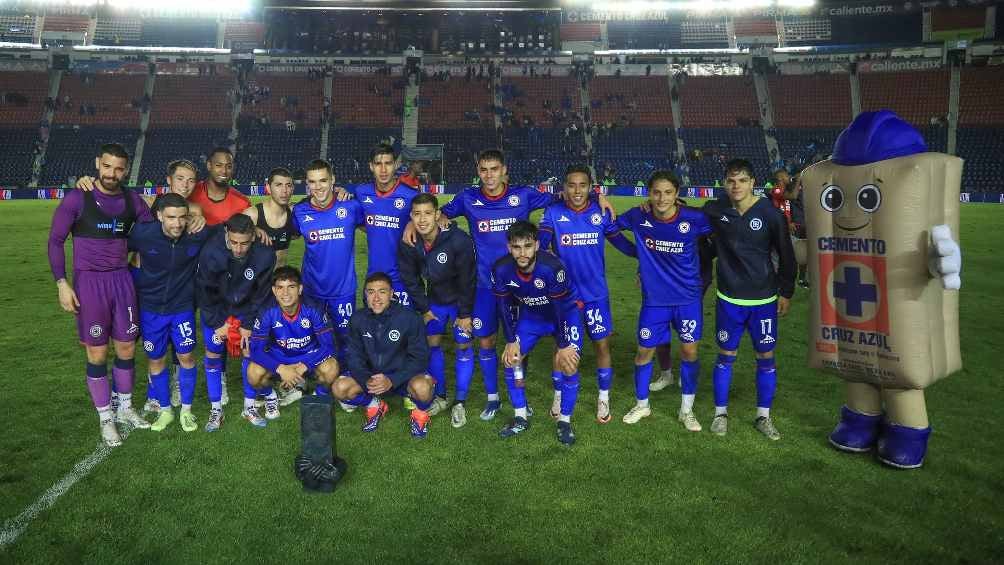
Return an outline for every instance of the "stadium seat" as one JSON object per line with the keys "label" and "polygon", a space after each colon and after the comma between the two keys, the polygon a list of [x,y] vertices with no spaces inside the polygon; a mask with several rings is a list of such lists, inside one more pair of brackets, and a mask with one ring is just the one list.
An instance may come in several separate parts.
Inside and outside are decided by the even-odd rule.
{"label": "stadium seat", "polygon": [[683,127],[692,128],[710,128],[732,127],[742,122],[759,122],[760,116],[756,93],[752,77],[744,76],[689,76],[681,80],[680,98]]}
{"label": "stadium seat", "polygon": [[57,126],[52,129],[40,178],[40,186],[58,186],[68,182],[68,178],[95,174],[94,159],[99,147],[106,143],[118,143],[124,146],[127,151],[132,157],[140,131],[137,127],[129,128]]}

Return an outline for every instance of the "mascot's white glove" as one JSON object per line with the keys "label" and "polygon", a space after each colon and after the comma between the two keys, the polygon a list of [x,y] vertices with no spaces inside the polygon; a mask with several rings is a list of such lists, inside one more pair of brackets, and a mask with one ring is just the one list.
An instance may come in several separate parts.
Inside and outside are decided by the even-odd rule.
{"label": "mascot's white glove", "polygon": [[961,250],[959,244],[953,240],[949,227],[945,225],[938,225],[931,228],[930,246],[929,250],[928,267],[932,276],[941,279],[944,288],[950,290],[959,290],[961,286],[960,272],[961,268]]}

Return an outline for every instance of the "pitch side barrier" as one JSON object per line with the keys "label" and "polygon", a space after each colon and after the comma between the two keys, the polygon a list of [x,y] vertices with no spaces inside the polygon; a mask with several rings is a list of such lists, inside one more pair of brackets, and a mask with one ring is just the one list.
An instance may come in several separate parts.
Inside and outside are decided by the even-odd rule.
{"label": "pitch side barrier", "polygon": [[[0,188],[0,201],[9,200],[60,200],[70,188]],[[645,186],[608,186],[595,188],[597,191],[611,196],[634,197],[647,197],[648,192]],[[976,192],[970,193],[964,192],[960,194],[960,203],[987,203],[1004,204],[1004,193]],[[723,192],[722,188],[705,186],[684,187],[680,197],[709,199],[721,196]],[[463,184],[450,184],[446,185],[426,185],[421,187],[421,191],[436,194],[455,194],[470,186]],[[234,187],[244,194],[250,196],[264,196],[268,194],[265,185],[239,185]],[[167,192],[167,187],[157,186],[153,187],[129,187],[145,195],[153,196]],[[561,188],[546,184],[534,186],[539,192],[555,192]],[[294,195],[307,195],[306,186],[301,183],[294,186]],[[764,188],[755,188],[755,192],[762,197]],[[351,192],[355,185],[345,185]]]}

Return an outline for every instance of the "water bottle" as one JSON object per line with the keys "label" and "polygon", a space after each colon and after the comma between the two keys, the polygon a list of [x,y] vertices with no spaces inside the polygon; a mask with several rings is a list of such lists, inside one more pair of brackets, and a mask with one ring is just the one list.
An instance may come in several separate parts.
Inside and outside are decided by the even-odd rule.
{"label": "water bottle", "polygon": [[524,378],[523,368],[521,363],[518,363],[513,369],[514,379],[518,385],[515,386],[522,386],[522,382]]}

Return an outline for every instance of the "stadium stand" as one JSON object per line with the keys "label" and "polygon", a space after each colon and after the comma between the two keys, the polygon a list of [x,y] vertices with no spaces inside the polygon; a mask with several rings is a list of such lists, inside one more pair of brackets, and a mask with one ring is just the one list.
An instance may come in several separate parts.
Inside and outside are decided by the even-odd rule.
{"label": "stadium stand", "polygon": [[395,127],[399,133],[403,118],[404,96],[404,79],[400,77],[380,76],[335,76],[332,85],[332,123],[377,128],[386,128]]}
{"label": "stadium stand", "polygon": [[64,73],[60,83],[59,102],[54,115],[54,123],[87,126],[131,126],[138,129],[140,120],[140,110],[143,106],[145,75],[112,75],[108,74],[84,75]]}
{"label": "stadium stand", "polygon": [[235,178],[241,183],[256,182],[262,184],[271,168],[284,167],[295,173],[301,171],[296,177],[301,178],[303,169],[308,161],[320,157],[320,130],[315,128],[297,128],[294,132],[283,127],[251,125],[240,129],[237,145],[237,154],[239,158],[235,163]]}
{"label": "stadium stand", "polygon": [[475,78],[468,80],[462,75],[458,77],[455,73],[449,80],[428,80],[423,81],[419,103],[419,128],[474,129],[494,129],[494,117],[492,113],[492,97],[490,89],[490,82],[486,79],[479,80]]}
{"label": "stadium stand", "polygon": [[762,130],[757,127],[734,127],[725,128],[683,128],[680,132],[685,144],[691,169],[690,178],[694,184],[712,185],[722,177],[724,163],[733,158],[745,158],[750,160],[756,170],[756,178],[762,180],[768,178],[769,170],[769,161]]}
{"label": "stadium stand", "polygon": [[666,76],[634,77],[595,77],[589,82],[592,122],[597,123],[613,122],[617,123],[626,121],[631,126],[673,126],[673,120],[668,81]]}
{"label": "stadium stand", "polygon": [[101,16],[97,19],[95,31],[94,43],[98,45],[119,45],[126,46],[141,45],[143,22],[140,18],[108,17]]}
{"label": "stadium stand", "polygon": [[683,44],[682,29],[680,21],[612,21],[607,24],[608,40],[611,49],[680,49]]}
{"label": "stadium stand", "polygon": [[[144,151],[139,178],[141,184],[148,181],[158,185],[165,182],[167,163],[177,159],[188,159],[200,167],[200,176],[204,174],[204,165],[209,151],[216,146],[229,146],[232,142],[228,139],[230,128],[193,127],[166,127],[147,130]],[[237,155],[236,166],[240,166],[241,155]]]}
{"label": "stadium stand", "polygon": [[199,47],[216,47],[217,24],[215,20],[189,18],[147,18],[143,20],[140,44],[146,46]]}
{"label": "stadium stand", "polygon": [[0,127],[0,147],[4,147],[0,154],[0,187],[8,187],[12,185],[25,186],[31,180],[32,172],[32,167],[38,140],[38,130],[34,128]]}
{"label": "stadium stand", "polygon": [[0,14],[0,41],[22,43],[30,43],[34,34],[36,22],[35,16],[17,11],[2,11]]}
{"label": "stadium stand", "polygon": [[841,128],[851,121],[850,84],[847,74],[832,74],[830,75],[769,75],[768,82],[773,110],[774,126],[778,128],[832,127]]}
{"label": "stadium stand", "polygon": [[512,113],[513,118],[520,123],[525,117],[538,126],[558,127],[558,120],[554,116],[554,112],[581,112],[582,107],[579,86],[574,77],[507,77],[503,78],[501,88],[503,106]]}
{"label": "stadium stand", "polygon": [[98,126],[87,127],[67,126],[56,126],[51,131],[44,164],[41,171],[40,184],[44,186],[71,184],[70,179],[85,175],[91,175],[95,173],[94,159],[97,148],[104,143],[119,143],[124,146],[129,154],[133,155],[140,132],[137,127],[121,128]]}
{"label": "stadium stand", "polygon": [[39,124],[44,112],[44,105],[48,92],[48,74],[39,72],[0,72],[0,123],[4,126],[26,125],[35,126]]}
{"label": "stadium stand", "polygon": [[424,127],[419,129],[419,144],[442,144],[444,148],[444,157],[445,179],[447,183],[469,183],[475,175],[476,154],[483,148],[497,147],[499,143],[494,131],[490,129],[451,129]]}
{"label": "stadium stand", "polygon": [[620,184],[633,185],[639,180],[645,181],[656,170],[674,168],[676,141],[671,128],[615,128],[607,132],[598,132],[593,134],[593,145],[595,153],[596,173],[601,177],[598,182],[602,180],[604,170],[608,164],[613,168],[615,180]]}
{"label": "stadium stand", "polygon": [[730,127],[742,123],[748,124],[759,121],[760,116],[752,77],[742,76],[690,76],[681,81],[680,92],[683,127],[691,128],[698,127]]}
{"label": "stadium stand", "polygon": [[395,141],[392,145],[398,146],[401,133],[400,127],[394,128],[362,128],[353,126],[333,128],[329,131],[328,160],[333,168],[338,183],[352,183],[371,182],[372,174],[368,168],[368,155],[371,148],[378,143]]}
{"label": "stadium stand", "polygon": [[[871,73],[859,74],[862,111],[870,111],[886,108],[893,110],[903,118],[918,127],[926,127],[932,124],[932,119],[943,119],[948,115],[949,74],[947,70]],[[909,83],[909,88],[903,88]]]}
{"label": "stadium stand", "polygon": [[232,94],[235,88],[235,81],[230,74],[213,76],[158,75],[151,108],[150,127],[182,127],[189,126],[230,127],[232,123]]}

